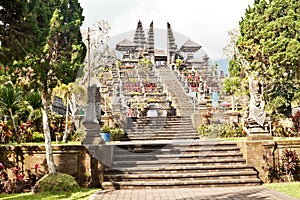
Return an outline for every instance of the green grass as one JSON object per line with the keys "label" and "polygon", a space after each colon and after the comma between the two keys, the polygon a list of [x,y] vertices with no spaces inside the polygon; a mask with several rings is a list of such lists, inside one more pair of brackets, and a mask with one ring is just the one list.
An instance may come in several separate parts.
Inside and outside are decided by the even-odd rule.
{"label": "green grass", "polygon": [[29,193],[9,194],[0,194],[0,199],[3,200],[16,200],[14,199],[22,200],[79,200],[77,199],[84,200],[88,200],[91,195],[99,189],[91,189],[83,188],[79,190],[81,191],[76,192],[72,192],[54,193],[35,193],[37,194]]}
{"label": "green grass", "polygon": [[264,186],[265,186],[276,191],[283,193],[296,198],[299,199],[300,199],[300,192],[299,194],[300,186],[300,182],[291,182],[287,183],[278,183],[264,184]]}

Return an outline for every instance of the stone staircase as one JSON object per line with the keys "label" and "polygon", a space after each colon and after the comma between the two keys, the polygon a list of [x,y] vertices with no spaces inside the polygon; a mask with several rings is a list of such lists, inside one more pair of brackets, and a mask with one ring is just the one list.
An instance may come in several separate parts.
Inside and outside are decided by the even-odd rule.
{"label": "stone staircase", "polygon": [[180,116],[190,116],[193,114],[194,110],[194,106],[190,98],[186,94],[182,86],[177,79],[170,68],[164,67],[162,68],[158,68],[158,72],[160,77],[166,88],[171,95],[175,97],[174,99],[175,99],[177,107],[176,107],[178,112]]}
{"label": "stone staircase", "polygon": [[127,140],[136,141],[134,140],[139,140],[143,141],[148,140],[163,140],[186,139],[194,139],[198,138],[198,133],[194,128],[190,117],[145,117],[141,118],[127,118],[127,128],[125,128],[126,136]]}
{"label": "stone staircase", "polygon": [[119,143],[106,144],[113,149],[112,161],[104,170],[102,186],[106,190],[117,189],[166,188],[197,187],[239,186],[260,185],[261,183],[257,173],[252,165],[247,164],[235,142],[205,141],[199,140],[197,132],[193,127],[191,116],[194,111],[193,103],[185,93],[182,86],[171,70],[167,68],[159,68],[159,75],[165,87],[172,95],[176,101],[176,109],[180,116],[164,117],[156,117],[128,118],[125,130],[128,141],[119,142]]}
{"label": "stone staircase", "polygon": [[163,141],[139,142],[131,142],[115,145],[113,161],[111,167],[106,168],[104,175],[104,181],[101,186],[105,189],[138,189],[145,188],[196,187],[239,186],[260,185],[261,181],[257,177],[257,173],[252,166],[247,164],[236,144],[231,142],[204,141],[196,140],[174,140],[170,142]]}

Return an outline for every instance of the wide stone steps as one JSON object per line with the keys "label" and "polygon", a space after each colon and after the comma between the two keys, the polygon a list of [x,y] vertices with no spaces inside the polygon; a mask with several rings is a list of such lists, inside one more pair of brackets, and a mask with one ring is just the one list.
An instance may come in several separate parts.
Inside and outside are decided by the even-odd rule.
{"label": "wide stone steps", "polygon": [[108,168],[104,169],[107,173],[105,176],[108,174],[146,174],[154,172],[157,173],[178,173],[182,172],[187,173],[211,172],[226,172],[231,171],[229,172],[240,171],[254,171],[253,166],[248,164],[234,164],[236,165],[228,164],[225,164],[221,165],[194,165],[190,166],[168,165],[160,167],[155,166],[139,167],[133,167],[125,169],[121,165],[120,167]]}
{"label": "wide stone steps", "polygon": [[188,158],[191,159],[195,159],[200,157],[204,157],[212,159],[216,158],[220,158],[224,157],[229,158],[235,158],[237,157],[242,158],[243,154],[238,152],[233,154],[223,153],[218,153],[204,154],[194,153],[190,153],[186,152],[188,153],[178,154],[170,154],[172,155],[167,154],[155,155],[156,156],[146,155],[126,155],[126,159],[122,154],[118,155],[115,155],[114,157],[115,161],[123,161],[121,160],[127,161],[136,160],[140,161],[149,160],[157,160],[174,158],[179,159],[184,159]]}
{"label": "wide stone steps", "polygon": [[179,165],[188,165],[192,164],[201,165],[221,165],[221,164],[230,162],[230,164],[243,163],[245,162],[245,159],[241,158],[222,158],[214,159],[210,158],[204,159],[197,159],[193,158],[195,159],[169,159],[151,160],[137,161],[133,160],[123,161],[114,161],[112,167],[119,167],[117,166],[129,167],[140,166],[138,167],[149,166],[156,166],[158,167],[166,164]]}
{"label": "wide stone steps", "polygon": [[141,118],[128,118],[127,123],[127,127],[125,128],[126,136],[129,140],[163,140],[184,139],[197,139],[198,135],[197,131],[193,127],[190,117],[151,117],[153,118],[147,117]]}
{"label": "wide stone steps", "polygon": [[208,187],[241,185],[258,185],[261,183],[257,176],[257,174],[252,165],[247,164],[236,144],[232,142],[202,141],[198,140],[178,140],[172,141],[162,141],[134,142],[125,142],[121,144],[117,144],[114,149],[114,154],[111,167],[105,168],[104,180],[102,187],[105,189],[128,189],[151,188],[176,187]]}
{"label": "wide stone steps", "polygon": [[257,174],[255,171],[235,171],[233,172],[210,172],[188,173],[190,172],[182,173],[158,173],[136,174],[116,174],[106,175],[105,177],[106,179],[117,180],[128,181],[133,180],[135,181],[140,180],[147,179],[147,181],[162,181],[166,179],[169,180],[204,180],[225,179],[246,178],[256,178]]}

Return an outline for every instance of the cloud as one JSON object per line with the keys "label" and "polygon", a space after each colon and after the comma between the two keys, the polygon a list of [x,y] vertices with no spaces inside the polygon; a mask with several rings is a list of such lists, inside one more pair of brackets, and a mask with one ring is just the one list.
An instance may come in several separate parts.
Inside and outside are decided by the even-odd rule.
{"label": "cloud", "polygon": [[170,22],[173,30],[185,35],[203,46],[203,47],[211,58],[217,59],[222,57],[222,48],[226,45],[228,38],[227,31],[238,26],[238,23],[243,15],[248,4],[252,4],[254,0],[211,0],[207,1],[201,0],[125,0],[79,0],[79,1],[84,9],[85,20],[84,27],[92,26],[96,21],[101,19],[106,20],[111,24],[111,36],[135,29],[138,21],[141,20],[144,28],[148,28],[152,20],[154,21],[154,27],[166,29],[166,24],[168,20]]}

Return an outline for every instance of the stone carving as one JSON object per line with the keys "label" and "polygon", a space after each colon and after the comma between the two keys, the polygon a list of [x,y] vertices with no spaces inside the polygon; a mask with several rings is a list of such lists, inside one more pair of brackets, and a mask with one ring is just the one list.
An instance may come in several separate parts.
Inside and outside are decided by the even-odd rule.
{"label": "stone carving", "polygon": [[92,123],[92,122],[96,123],[100,123],[101,121],[101,106],[100,108],[101,102],[101,98],[100,94],[99,89],[100,88],[95,85],[92,85],[92,86],[88,88],[88,100],[86,109],[86,113],[84,122],[87,122]]}
{"label": "stone carving", "polygon": [[248,135],[255,134],[269,134],[268,127],[268,120],[265,109],[264,110],[265,104],[265,103],[263,95],[263,87],[262,83],[255,79],[254,79],[253,75],[252,75],[248,77],[249,81],[250,98],[250,102],[248,107],[247,109],[244,113],[243,120],[242,118],[244,129],[247,131]]}
{"label": "stone carving", "polygon": [[255,81],[253,77],[249,77],[249,81],[250,97],[249,112],[248,121],[259,124],[260,126],[264,126],[264,125],[266,118],[266,113],[264,109],[265,103],[263,96],[263,91],[262,84],[258,81],[256,79]]}
{"label": "stone carving", "polygon": [[87,106],[85,112],[85,118],[83,122],[83,124],[85,128],[87,133],[85,138],[82,143],[86,146],[87,149],[91,148],[91,145],[97,145],[103,143],[103,141],[101,137],[100,138],[101,110],[101,101],[99,89],[96,85],[92,85],[92,86],[88,88],[88,101]]}

